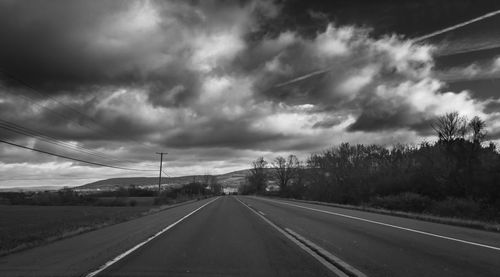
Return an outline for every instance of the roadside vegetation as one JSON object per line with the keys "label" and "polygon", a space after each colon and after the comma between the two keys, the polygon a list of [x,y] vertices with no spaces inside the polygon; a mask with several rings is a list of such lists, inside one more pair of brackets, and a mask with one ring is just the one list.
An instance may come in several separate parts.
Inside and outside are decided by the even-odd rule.
{"label": "roadside vegetation", "polygon": [[0,255],[14,251],[31,247],[46,242],[55,240],[120,222],[139,216],[148,211],[151,208],[146,206],[138,207],[105,207],[83,206],[38,206],[11,205],[7,206],[1,206],[2,215],[0,218]]}
{"label": "roadside vegetation", "polygon": [[286,157],[277,157],[269,163],[261,157],[254,161],[245,185],[241,187],[240,194],[261,194],[367,207],[368,208],[461,219],[496,223],[500,223],[500,155],[494,143],[485,143],[485,123],[477,117],[468,120],[454,111],[437,118],[431,125],[440,139],[435,143],[423,142],[418,146],[398,145],[387,147],[376,145],[352,145],[345,143],[319,153],[314,153],[304,162],[300,161],[293,155]]}
{"label": "roadside vegetation", "polygon": [[[159,195],[157,189],[145,188],[139,188],[135,186],[131,186],[114,190],[83,192],[70,188],[66,188],[56,191],[22,192],[0,192],[0,205],[27,205],[50,206],[134,206],[139,205],[143,206],[160,205],[175,203],[185,200],[200,198],[204,198],[222,193],[222,187],[215,182],[193,182],[177,187],[165,187]],[[209,180],[215,180],[210,175]]]}
{"label": "roadside vegetation", "polygon": [[158,196],[158,190],[140,188],[133,186],[116,190],[88,192],[81,192],[68,188],[57,191],[31,192],[4,192],[0,193],[0,240],[0,256],[55,240],[114,224],[159,211],[171,205],[192,200],[198,200],[221,194],[223,189],[211,176],[207,176],[199,182],[192,182],[184,186],[164,188]]}

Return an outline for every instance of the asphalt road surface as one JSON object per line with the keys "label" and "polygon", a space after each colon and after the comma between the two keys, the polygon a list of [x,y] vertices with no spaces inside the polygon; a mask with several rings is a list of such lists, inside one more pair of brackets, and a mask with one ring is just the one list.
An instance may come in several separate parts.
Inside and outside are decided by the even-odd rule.
{"label": "asphalt road surface", "polygon": [[266,198],[235,196],[225,196],[187,204],[145,217],[0,258],[0,276],[348,276],[444,276],[500,276],[500,234],[384,215],[292,201],[286,201]]}
{"label": "asphalt road surface", "polygon": [[97,276],[298,276],[335,276],[321,264],[278,232],[274,230],[250,210],[240,203],[233,197],[223,197],[207,206],[181,224],[110,267]]}
{"label": "asphalt road surface", "polygon": [[496,233],[421,221],[372,213],[304,203],[260,198],[245,197],[241,199],[263,214],[282,228],[289,228],[312,241],[368,276],[500,276],[500,234]]}

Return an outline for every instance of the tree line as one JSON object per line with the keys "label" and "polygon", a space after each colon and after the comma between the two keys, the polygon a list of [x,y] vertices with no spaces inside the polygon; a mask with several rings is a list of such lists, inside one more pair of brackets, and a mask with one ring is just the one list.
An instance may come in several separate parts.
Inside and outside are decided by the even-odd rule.
{"label": "tree line", "polygon": [[217,177],[210,175],[204,175],[198,181],[194,180],[184,185],[166,187],[159,193],[156,188],[142,188],[132,185],[111,190],[88,192],[80,192],[72,188],[65,188],[55,191],[21,192],[0,192],[0,205],[30,205],[53,206],[73,206],[77,205],[96,206],[137,206],[137,201],[133,198],[142,197],[147,197],[154,198],[153,205],[159,205],[176,203],[192,199],[200,199],[223,194],[223,188],[217,181]]}
{"label": "tree line", "polygon": [[500,219],[500,155],[494,143],[484,144],[486,123],[477,116],[469,120],[455,112],[451,112],[439,117],[431,124],[438,137],[438,142],[423,142],[415,146],[399,144],[389,147],[374,144],[370,145],[344,143],[321,152],[311,154],[306,161],[300,161],[294,154],[287,157],[278,156],[269,163],[261,156],[255,160],[240,193],[247,194],[272,194],[284,197],[357,205],[366,205],[379,208],[453,216],[480,218],[489,220]]}

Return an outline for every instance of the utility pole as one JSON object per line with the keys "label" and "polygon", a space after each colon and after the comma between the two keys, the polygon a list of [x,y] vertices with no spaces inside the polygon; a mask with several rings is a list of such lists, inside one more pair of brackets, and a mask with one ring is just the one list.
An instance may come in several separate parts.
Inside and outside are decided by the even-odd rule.
{"label": "utility pole", "polygon": [[167,155],[169,153],[163,152],[159,152],[155,153],[160,155],[160,169],[159,173],[158,188],[158,195],[160,195],[161,191],[161,181],[162,167],[163,159],[163,155]]}

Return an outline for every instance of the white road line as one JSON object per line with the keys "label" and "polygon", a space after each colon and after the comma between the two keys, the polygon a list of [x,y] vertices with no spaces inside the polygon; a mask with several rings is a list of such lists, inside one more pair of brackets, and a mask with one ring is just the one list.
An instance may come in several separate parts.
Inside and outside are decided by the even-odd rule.
{"label": "white road line", "polygon": [[327,268],[335,274],[340,277],[350,277],[342,271],[326,260],[318,254],[294,237],[288,233],[283,230],[265,217],[261,215],[254,210],[248,205],[244,203],[237,197],[235,197],[240,203],[262,219],[271,226],[299,247],[305,251],[312,256]]}
{"label": "white road line", "polygon": [[337,257],[333,255],[329,252],[322,248],[316,244],[303,237],[289,228],[285,228],[285,231],[289,233],[298,240],[305,244],[310,248],[314,249],[314,251],[318,253],[335,265],[340,268],[357,277],[367,277],[366,275]]}
{"label": "white road line", "polygon": [[140,243],[119,255],[107,262],[96,270],[91,272],[90,273],[85,276],[87,277],[91,277],[95,276],[101,272],[117,262],[133,252],[170,229],[190,216],[209,204],[220,198],[218,197],[201,206],[180,219],[158,232],[144,241]]}
{"label": "white road line", "polygon": [[265,216],[265,213],[261,212],[263,211],[258,211],[261,215]]}
{"label": "white road line", "polygon": [[380,225],[394,228],[412,232],[434,237],[440,238],[472,245],[500,251],[500,247],[497,247],[483,244],[450,237],[445,236],[432,233],[394,225],[376,221],[343,214],[334,212],[326,211],[309,207],[302,206],[285,202],[261,198],[257,198],[262,200],[282,204],[292,206],[300,208],[329,214],[343,217],[362,221]]}

